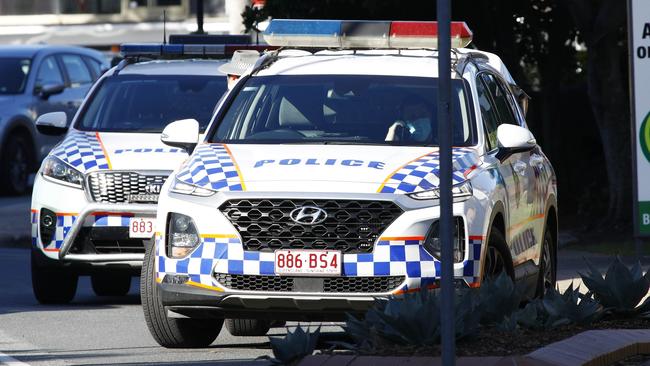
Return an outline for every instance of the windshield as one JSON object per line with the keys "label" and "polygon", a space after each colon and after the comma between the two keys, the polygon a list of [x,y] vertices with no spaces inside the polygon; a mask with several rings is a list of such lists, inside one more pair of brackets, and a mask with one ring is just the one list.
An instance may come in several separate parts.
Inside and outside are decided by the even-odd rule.
{"label": "windshield", "polygon": [[143,132],[160,133],[168,123],[182,119],[197,119],[203,132],[211,119],[215,105],[226,89],[226,78],[222,76],[188,75],[119,75],[106,78],[96,91],[80,116],[76,129],[104,132]]}
{"label": "windshield", "polygon": [[[416,146],[434,146],[438,144],[437,123],[437,79],[420,77],[374,76],[362,75],[285,75],[281,76],[258,76],[249,79],[232,102],[215,132],[210,138],[210,142],[245,143],[322,143],[395,145]],[[456,147],[474,145],[474,133],[468,110],[468,102],[461,80],[452,80],[452,100],[453,142]]]}
{"label": "windshield", "polygon": [[22,58],[0,58],[0,94],[19,94],[23,92],[31,66],[31,60]]}

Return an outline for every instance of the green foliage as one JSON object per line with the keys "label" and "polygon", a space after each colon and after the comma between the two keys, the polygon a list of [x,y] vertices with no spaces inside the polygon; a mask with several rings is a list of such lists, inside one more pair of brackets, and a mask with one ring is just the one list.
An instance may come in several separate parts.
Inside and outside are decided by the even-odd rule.
{"label": "green foliage", "polygon": [[539,330],[551,330],[563,325],[574,324],[586,325],[590,324],[601,317],[603,313],[603,307],[596,301],[589,296],[583,295],[579,292],[579,288],[574,288],[572,283],[562,294],[555,289],[549,289],[543,299],[536,299],[530,302],[522,309],[517,309],[510,314],[506,315],[503,319],[496,327],[503,331],[515,331],[520,328]]}
{"label": "green foliage", "polygon": [[502,323],[506,317],[508,317],[519,308],[519,306],[523,299],[524,289],[524,285],[515,285],[512,280],[505,272],[501,272],[501,274],[495,278],[491,278],[483,281],[479,290],[481,317],[481,323],[485,325],[494,325]]}
{"label": "green foliage", "polygon": [[[386,345],[425,346],[437,344],[440,339],[440,298],[434,291],[423,290],[412,294],[406,294],[400,298],[392,298],[382,301],[377,301],[361,320],[348,314],[345,330],[355,341],[359,348],[376,349]],[[455,323],[456,335],[458,339],[475,334],[478,330],[480,314],[477,310],[478,303],[475,291],[468,291],[457,292],[455,300]]]}
{"label": "green foliage", "polygon": [[315,350],[320,333],[320,327],[316,329],[313,333],[308,329],[305,332],[300,325],[292,332],[288,331],[286,337],[269,337],[270,343],[275,359],[271,359],[271,362],[278,364],[288,364],[299,360],[312,354]]}
{"label": "green foliage", "polygon": [[571,323],[583,325],[590,324],[602,316],[603,312],[603,306],[589,296],[584,295],[580,293],[579,288],[573,289],[573,282],[562,295],[555,289],[551,289],[546,293],[542,303],[544,309],[549,319],[553,322],[563,319],[567,320]]}
{"label": "green foliage", "polygon": [[647,295],[650,288],[650,272],[643,273],[640,263],[638,262],[630,268],[624,265],[618,255],[609,267],[604,275],[591,263],[585,259],[589,272],[586,274],[579,273],[583,281],[596,300],[606,308],[618,315],[635,315],[639,313],[650,311],[650,299],[646,299],[642,304],[639,304],[643,298]]}

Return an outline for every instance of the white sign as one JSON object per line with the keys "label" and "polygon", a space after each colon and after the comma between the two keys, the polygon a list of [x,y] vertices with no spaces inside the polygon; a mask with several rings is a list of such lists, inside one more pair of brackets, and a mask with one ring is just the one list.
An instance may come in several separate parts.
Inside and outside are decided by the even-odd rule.
{"label": "white sign", "polygon": [[636,235],[650,236],[650,0],[629,0],[629,35],[631,42],[630,56],[631,60],[632,83],[631,87],[632,95],[632,111],[634,138],[634,155],[636,172],[634,212]]}

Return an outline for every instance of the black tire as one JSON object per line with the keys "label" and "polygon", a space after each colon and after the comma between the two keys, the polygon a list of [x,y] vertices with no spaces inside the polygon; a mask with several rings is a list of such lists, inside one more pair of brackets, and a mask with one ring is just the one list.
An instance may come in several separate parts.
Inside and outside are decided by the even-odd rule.
{"label": "black tire", "polygon": [[483,279],[492,278],[497,277],[500,273],[504,271],[514,280],[514,272],[511,254],[508,249],[505,237],[498,228],[492,227],[489,234],[486,252],[484,259],[483,274]]}
{"label": "black tire", "polygon": [[548,289],[555,288],[557,277],[557,257],[555,251],[556,246],[551,232],[548,227],[545,229],[541,252],[539,273],[538,277],[536,293],[536,297],[543,298]]}
{"label": "black tire", "polygon": [[91,276],[91,282],[93,290],[97,296],[124,296],[129,292],[131,285],[131,274],[105,274],[95,274]]}
{"label": "black tire", "polygon": [[266,320],[254,319],[226,319],[225,322],[226,327],[230,334],[234,336],[265,336],[270,329],[271,322]]}
{"label": "black tire", "polygon": [[0,189],[4,194],[13,195],[21,195],[26,193],[29,189],[29,176],[33,169],[34,165],[33,151],[31,149],[31,145],[27,139],[22,135],[18,134],[12,134],[5,139],[1,157],[0,158]]}
{"label": "black tire", "polygon": [[63,268],[50,268],[39,266],[35,257],[35,254],[32,250],[31,259],[31,272],[33,292],[38,302],[42,304],[65,304],[70,302],[74,297],[76,293],[78,280],[78,276]]}
{"label": "black tire", "polygon": [[158,344],[167,348],[197,348],[209,346],[217,337],[223,325],[223,320],[183,319],[169,318],[163,305],[155,278],[155,253],[154,245],[148,243],[141,273],[141,300],[145,318],[149,331]]}

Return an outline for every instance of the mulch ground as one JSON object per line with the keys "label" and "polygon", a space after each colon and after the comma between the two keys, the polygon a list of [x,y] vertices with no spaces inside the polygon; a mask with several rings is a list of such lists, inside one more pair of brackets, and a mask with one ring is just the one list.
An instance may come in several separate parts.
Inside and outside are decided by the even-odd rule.
{"label": "mulch ground", "polygon": [[[560,341],[582,332],[594,329],[650,329],[650,319],[609,319],[601,320],[588,326],[569,325],[546,331],[520,330],[516,332],[504,332],[491,328],[482,328],[476,337],[461,340],[456,342],[456,356],[502,356],[525,355],[549,344]],[[440,356],[440,346],[424,347],[418,347],[391,346],[387,345],[379,350],[365,351],[360,352],[361,354],[382,356]],[[619,365],[640,365],[643,363],[622,363]]]}

